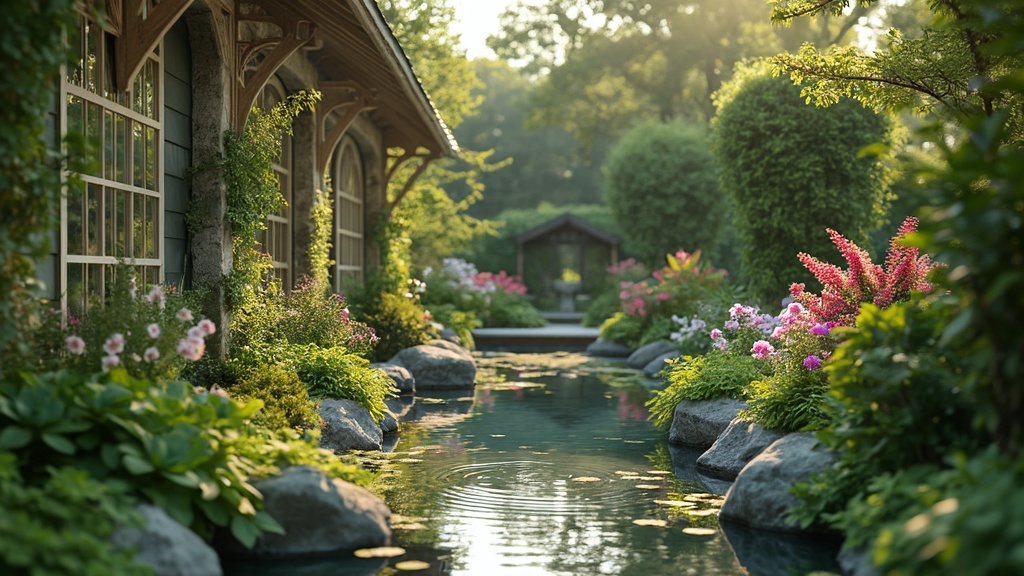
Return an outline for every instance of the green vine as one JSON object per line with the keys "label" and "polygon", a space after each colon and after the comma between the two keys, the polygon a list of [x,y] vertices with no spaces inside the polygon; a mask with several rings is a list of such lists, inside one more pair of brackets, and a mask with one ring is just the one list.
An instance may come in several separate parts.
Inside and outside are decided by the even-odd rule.
{"label": "green vine", "polygon": [[330,269],[335,263],[330,257],[331,239],[333,211],[331,201],[332,190],[329,185],[323,190],[317,190],[311,213],[312,229],[311,240],[308,252],[310,262],[311,276],[326,286],[329,282]]}
{"label": "green vine", "polygon": [[226,154],[223,165],[227,196],[226,219],[232,230],[234,266],[224,281],[229,308],[237,308],[251,300],[272,266],[268,255],[258,248],[257,235],[265,229],[268,216],[288,206],[280,191],[280,182],[272,167],[274,162],[282,154],[282,134],[292,134],[292,122],[302,111],[312,109],[321,96],[319,92],[303,90],[295,93],[269,110],[253,108],[244,129],[240,134],[230,131],[225,132],[225,146]]}

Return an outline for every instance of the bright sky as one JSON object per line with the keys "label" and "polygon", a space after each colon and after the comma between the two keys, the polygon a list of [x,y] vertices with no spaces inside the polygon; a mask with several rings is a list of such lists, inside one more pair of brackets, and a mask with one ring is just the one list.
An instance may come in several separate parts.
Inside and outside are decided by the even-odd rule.
{"label": "bright sky", "polygon": [[499,30],[499,16],[507,6],[513,4],[516,0],[450,0],[450,4],[455,8],[457,19],[455,23],[455,30],[461,34],[462,44],[467,51],[467,57],[471,59],[481,57],[494,58],[494,54],[485,44],[487,36],[492,35]]}

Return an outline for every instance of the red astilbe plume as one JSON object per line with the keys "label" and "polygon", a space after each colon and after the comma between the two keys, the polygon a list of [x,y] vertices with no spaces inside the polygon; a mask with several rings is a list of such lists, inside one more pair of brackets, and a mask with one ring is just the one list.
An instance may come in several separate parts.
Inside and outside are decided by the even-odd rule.
{"label": "red astilbe plume", "polygon": [[911,291],[927,291],[932,288],[925,278],[934,265],[926,255],[919,256],[917,248],[902,245],[902,240],[917,229],[918,220],[909,216],[900,227],[896,236],[891,240],[885,268],[872,262],[867,252],[832,229],[827,230],[833,242],[849,265],[849,269],[845,271],[834,265],[822,262],[806,253],[797,255],[805,267],[824,285],[820,296],[806,291],[804,284],[793,284],[790,288],[790,295],[808,310],[816,322],[852,325],[861,303],[872,302],[883,308],[895,302],[906,300]]}

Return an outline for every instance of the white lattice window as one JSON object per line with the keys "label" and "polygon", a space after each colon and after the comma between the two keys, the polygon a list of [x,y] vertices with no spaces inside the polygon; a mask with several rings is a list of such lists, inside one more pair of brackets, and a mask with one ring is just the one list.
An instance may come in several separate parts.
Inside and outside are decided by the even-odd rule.
{"label": "white lattice window", "polygon": [[[285,132],[282,136],[282,153],[272,166],[279,179],[281,193],[287,204],[282,210],[268,217],[267,227],[261,236],[261,241],[266,252],[272,258],[274,275],[287,291],[292,285],[292,244],[291,221],[292,183],[292,136]],[[255,103],[263,110],[269,110],[285,99],[285,90],[278,78],[272,78],[262,90]]]}
{"label": "white lattice window", "polygon": [[335,255],[334,284],[335,290],[341,292],[344,286],[362,281],[364,270],[364,184],[362,159],[354,141],[346,137],[339,147],[335,157],[332,179],[334,186],[334,247]]}
{"label": "white lattice window", "polygon": [[71,313],[80,313],[92,304],[103,300],[112,283],[117,264],[123,261],[134,265],[140,285],[162,282],[163,179],[162,174],[162,68],[159,45],[148,57],[127,91],[117,92],[114,81],[114,37],[84,17],[80,17],[77,32],[70,35],[69,42],[72,53],[61,83],[60,125],[63,134],[79,134],[92,144],[92,153],[83,169],[70,180],[65,198],[61,204],[60,268],[59,279],[64,304]]}

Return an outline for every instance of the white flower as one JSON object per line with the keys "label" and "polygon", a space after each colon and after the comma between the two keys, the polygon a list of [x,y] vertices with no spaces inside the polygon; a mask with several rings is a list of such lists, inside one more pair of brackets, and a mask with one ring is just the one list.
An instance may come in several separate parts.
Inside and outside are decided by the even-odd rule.
{"label": "white flower", "polygon": [[117,355],[112,354],[102,357],[102,366],[103,372],[108,372],[112,369],[120,364],[120,359]]}
{"label": "white flower", "polygon": [[125,341],[125,336],[119,333],[115,333],[110,336],[103,345],[103,350],[109,355],[113,355],[121,353],[124,349]]}
{"label": "white flower", "polygon": [[155,323],[152,323],[147,326],[147,331],[149,335],[153,340],[159,337],[161,333],[161,330],[159,325]]}
{"label": "white flower", "polygon": [[84,354],[85,350],[85,343],[83,339],[76,335],[72,335],[65,338],[65,343],[68,350],[71,354],[78,355]]}
{"label": "white flower", "polygon": [[151,363],[159,359],[160,355],[159,350],[155,347],[148,347],[144,352],[143,358],[147,362]]}
{"label": "white flower", "polygon": [[199,322],[197,326],[207,335],[213,335],[216,331],[216,326],[214,322],[208,319],[204,319]]}
{"label": "white flower", "polygon": [[177,319],[183,322],[188,322],[193,320],[193,314],[189,309],[185,308],[181,308],[176,315]]}

